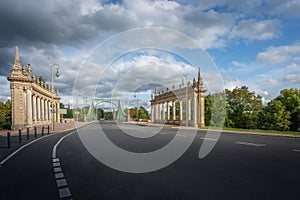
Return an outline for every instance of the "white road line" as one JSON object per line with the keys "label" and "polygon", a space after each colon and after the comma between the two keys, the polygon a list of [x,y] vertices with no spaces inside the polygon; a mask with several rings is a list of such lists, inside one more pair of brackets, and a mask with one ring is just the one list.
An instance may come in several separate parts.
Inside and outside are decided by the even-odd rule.
{"label": "white road line", "polygon": [[62,168],[58,158],[57,157],[57,148],[60,143],[67,137],[72,134],[76,132],[77,131],[74,131],[62,137],[54,146],[52,151],[52,155],[53,167],[55,177],[57,186],[58,188],[62,187],[66,187],[64,188],[58,189],[60,199],[62,199],[66,197],[70,197],[72,196],[69,188],[67,187],[68,185],[63,173],[62,172]]}
{"label": "white road line", "polygon": [[252,143],[240,141],[234,143],[237,144],[250,146],[261,147],[266,146],[266,144],[256,143]]}
{"label": "white road line", "polygon": [[64,174],[61,172],[57,173],[55,173],[55,179],[57,179],[64,178]]}
{"label": "white road line", "polygon": [[59,162],[55,163],[53,163],[53,167],[60,167],[61,166]]}
{"label": "white road line", "polygon": [[294,152],[296,152],[300,153],[300,150],[298,149],[293,149]]}
{"label": "white road line", "polygon": [[77,131],[74,131],[62,137],[54,146],[52,152],[52,159],[55,159],[56,158],[56,154],[57,146],[61,143],[63,139],[76,132]]}
{"label": "white road line", "polygon": [[201,137],[200,139],[204,140],[217,141],[219,139],[209,138]]}
{"label": "white road line", "polygon": [[58,187],[68,186],[67,185],[66,179],[58,179],[56,180],[57,186]]}
{"label": "white road line", "polygon": [[176,136],[186,138],[188,137],[185,135],[177,134]]}
{"label": "white road line", "polygon": [[66,197],[70,197],[71,196],[71,192],[70,192],[69,188],[62,188],[64,189],[59,189],[59,195],[61,199]]}
{"label": "white road line", "polygon": [[53,134],[49,135],[46,135],[37,139],[34,140],[22,146],[8,156],[0,162],[0,167],[3,165],[11,158],[23,149],[32,144],[42,139],[53,135]]}
{"label": "white road line", "polygon": [[52,170],[54,170],[54,173],[61,172],[62,172],[62,168],[60,167],[56,167]]}

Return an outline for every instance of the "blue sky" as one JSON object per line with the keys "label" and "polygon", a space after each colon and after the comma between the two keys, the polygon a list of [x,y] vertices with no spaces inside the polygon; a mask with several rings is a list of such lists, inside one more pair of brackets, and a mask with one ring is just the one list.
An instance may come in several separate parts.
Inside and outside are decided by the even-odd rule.
{"label": "blue sky", "polygon": [[[64,103],[71,102],[74,83],[78,77],[85,81],[81,89],[87,92],[92,80],[98,80],[107,66],[91,57],[95,56],[100,60],[107,62],[115,56],[120,49],[124,51],[129,50],[133,43],[137,46],[144,47],[146,43],[136,44],[136,40],[132,37],[130,41],[115,41],[115,44],[106,47],[107,54],[103,50],[103,44],[120,33],[137,28],[156,27],[168,29],[190,37],[212,58],[212,62],[216,64],[216,69],[222,77],[225,88],[231,89],[245,85],[252,91],[263,96],[265,103],[278,95],[283,88],[299,88],[300,82],[300,2],[293,0],[256,0],[250,1],[228,0],[179,0],[175,1],[159,0],[130,0],[118,1],[96,0],[75,1],[69,0],[37,1],[33,0],[23,1],[1,1],[0,16],[1,29],[0,36],[0,100],[3,101],[10,96],[9,85],[6,79],[10,72],[12,65],[15,46],[19,46],[22,65],[31,64],[34,73],[38,76],[43,76],[50,81],[50,65],[58,62],[61,66],[61,78],[56,81],[56,86],[60,91]],[[194,73],[189,67],[199,68],[191,65],[182,58],[174,56],[172,49],[176,47],[189,49],[188,41],[182,41],[178,35],[154,35],[148,37],[167,49],[171,53],[148,51],[133,51],[126,56],[114,61],[109,70],[104,84],[97,86],[99,95],[103,97],[109,97],[114,88],[115,83],[121,80],[127,70],[142,65],[143,70],[136,70],[128,82],[151,79],[155,82],[156,73],[154,69],[165,68],[169,65],[181,73],[190,72],[189,77],[193,77]],[[153,84],[144,84],[139,91],[150,95]],[[214,78],[213,74],[207,73],[203,70],[207,85]],[[86,65],[91,67],[77,76],[81,68]],[[146,106],[150,104],[145,97],[140,104]],[[164,74],[160,74],[162,78],[178,81]],[[103,54],[111,55],[104,58]]]}

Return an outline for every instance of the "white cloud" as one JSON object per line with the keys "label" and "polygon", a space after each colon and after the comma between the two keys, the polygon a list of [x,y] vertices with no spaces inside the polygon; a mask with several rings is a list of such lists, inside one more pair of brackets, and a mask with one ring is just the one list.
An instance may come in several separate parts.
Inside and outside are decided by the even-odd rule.
{"label": "white cloud", "polygon": [[266,51],[258,53],[256,59],[259,62],[266,63],[264,64],[269,64],[273,65],[290,61],[291,62],[297,57],[299,57],[300,51],[300,44],[299,42],[292,45],[285,45],[276,47],[272,46],[268,47],[266,50]]}
{"label": "white cloud", "polygon": [[245,63],[236,61],[232,61],[232,64],[238,67],[245,67],[248,65]]}
{"label": "white cloud", "polygon": [[297,84],[293,86],[298,87],[300,86],[300,74],[288,74],[281,80],[286,81],[287,81],[293,84]]}
{"label": "white cloud", "polygon": [[295,63],[292,63],[288,65],[284,68],[287,70],[287,71],[292,73],[293,72],[300,72],[300,65]]}
{"label": "white cloud", "polygon": [[232,90],[237,87],[241,87],[243,85],[241,80],[233,78],[228,78],[224,80],[224,87],[227,89]]}
{"label": "white cloud", "polygon": [[252,19],[248,20],[241,20],[233,30],[231,34],[230,35],[231,38],[242,38],[248,40],[265,40],[275,38],[280,36],[280,24],[279,20],[274,19],[272,20],[263,20]]}

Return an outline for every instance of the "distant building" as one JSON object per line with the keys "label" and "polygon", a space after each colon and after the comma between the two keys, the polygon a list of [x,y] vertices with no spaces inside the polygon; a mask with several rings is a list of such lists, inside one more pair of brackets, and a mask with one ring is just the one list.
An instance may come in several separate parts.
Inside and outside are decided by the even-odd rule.
{"label": "distant building", "polygon": [[53,105],[54,119],[57,123],[60,120],[59,109],[60,98],[56,92],[50,90],[50,86],[46,85],[44,81],[36,79],[32,72],[30,64],[26,66],[21,66],[19,56],[18,47],[16,47],[14,63],[11,74],[7,78],[10,82],[11,95],[12,109],[12,130],[21,129],[34,126],[51,124],[52,114],[51,103],[53,100]]}
{"label": "distant building", "polygon": [[[194,77],[193,83],[188,82],[185,87],[183,82],[177,90],[174,86],[172,91],[167,87],[167,91],[158,92],[155,87],[155,93],[150,101],[151,103],[151,111],[152,115],[151,118],[152,122],[157,123],[183,124],[190,126],[199,127],[205,127],[205,106],[204,97],[206,90],[204,86],[200,72],[200,69],[199,69],[197,82]],[[180,109],[176,110],[176,106]],[[173,116],[171,118],[171,111]],[[172,110],[170,108],[172,105]]]}

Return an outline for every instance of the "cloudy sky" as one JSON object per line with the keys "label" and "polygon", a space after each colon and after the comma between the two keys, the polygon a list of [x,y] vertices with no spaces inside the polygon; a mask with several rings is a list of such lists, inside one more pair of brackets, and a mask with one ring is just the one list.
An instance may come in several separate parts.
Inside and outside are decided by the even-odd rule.
{"label": "cloudy sky", "polygon": [[[96,91],[95,97],[104,98],[113,95],[117,96],[134,91],[138,91],[146,99],[156,83],[166,87],[178,86],[184,76],[190,80],[197,75],[193,69],[201,67],[207,88],[211,89],[214,84],[209,82],[219,73],[225,88],[231,89],[245,85],[268,100],[275,98],[283,88],[300,88],[300,2],[295,0],[254,0],[250,1],[228,0],[179,0],[175,1],[159,0],[154,1],[146,0],[126,0],[122,1],[92,0],[66,0],[62,1],[54,0],[49,1],[39,0],[2,0],[0,8],[0,101],[5,100],[10,94],[9,83],[5,78],[10,74],[13,63],[15,46],[18,46],[22,65],[31,64],[33,72],[36,76],[43,76],[46,80],[50,80],[50,65],[54,63],[61,65],[61,77],[55,81],[56,87],[60,92],[64,103],[72,101],[72,95],[74,84],[78,80],[77,86],[82,96],[87,96],[86,91]],[[198,62],[193,63],[188,55],[194,50],[194,56],[199,58]],[[155,32],[149,32],[149,27],[156,27]],[[209,71],[214,64],[216,69]],[[146,100],[140,103],[147,104]],[[148,29],[141,31],[144,27]]]}

